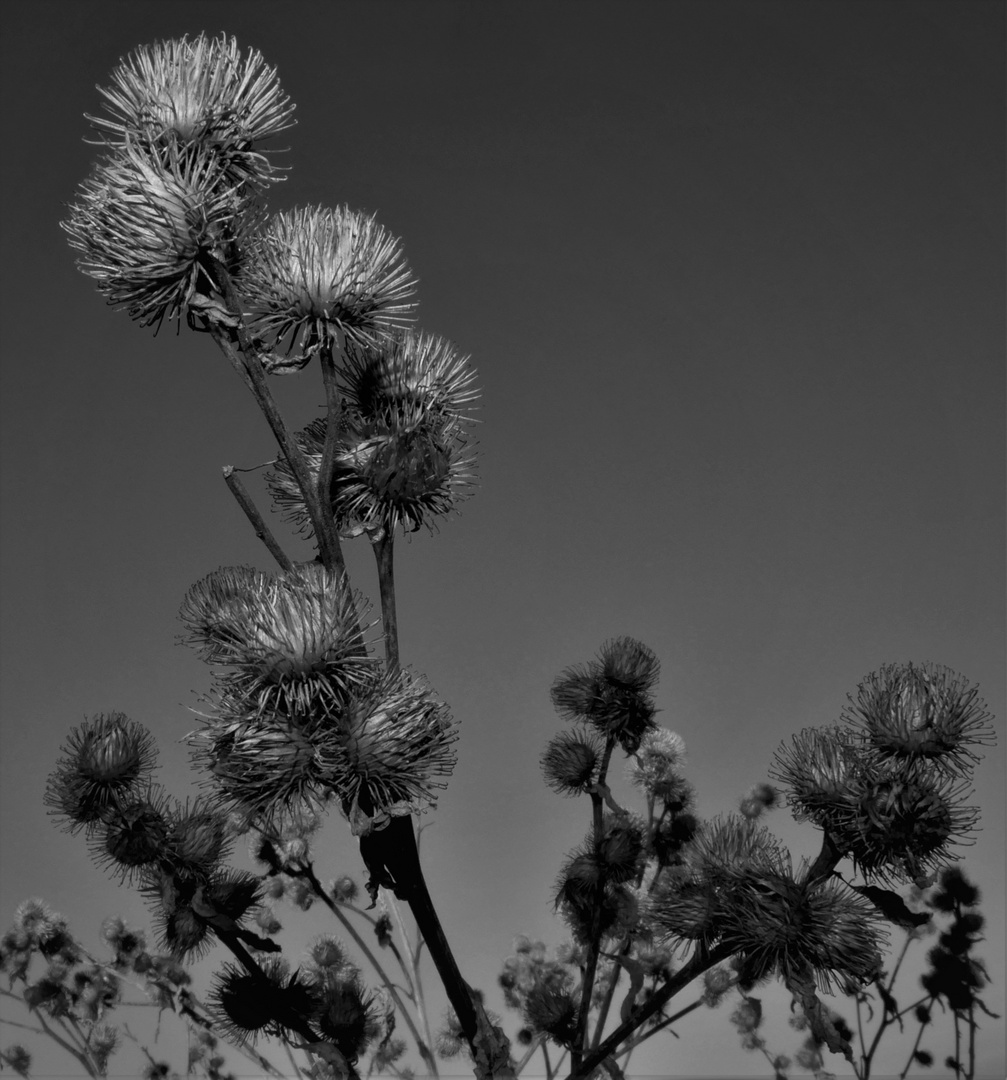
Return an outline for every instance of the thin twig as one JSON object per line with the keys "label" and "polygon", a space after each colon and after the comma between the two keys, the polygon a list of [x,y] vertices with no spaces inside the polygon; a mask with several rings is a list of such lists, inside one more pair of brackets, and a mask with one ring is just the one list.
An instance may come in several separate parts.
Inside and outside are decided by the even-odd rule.
{"label": "thin twig", "polygon": [[289,572],[293,571],[293,563],[284,552],[269,529],[240,478],[236,475],[233,466],[225,465],[222,470],[226,484],[253,527],[256,535],[264,544],[284,571]]}
{"label": "thin twig", "polygon": [[331,490],[338,444],[341,408],[341,403],[331,340],[324,344],[319,353],[326,398],[326,432],[317,480],[317,497],[322,518],[321,525],[326,534],[324,546],[320,541],[319,550],[329,549],[332,556],[332,565],[326,564],[329,569],[345,569],[339,537],[331,507],[332,503]]}

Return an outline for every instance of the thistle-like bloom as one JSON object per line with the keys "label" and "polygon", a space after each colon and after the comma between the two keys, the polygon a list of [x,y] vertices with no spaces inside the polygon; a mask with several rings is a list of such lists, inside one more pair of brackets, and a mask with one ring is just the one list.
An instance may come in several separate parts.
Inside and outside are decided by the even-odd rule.
{"label": "thistle-like bloom", "polygon": [[250,821],[261,820],[270,822],[325,800],[326,774],[316,744],[317,718],[307,718],[309,726],[303,727],[288,717],[265,718],[247,715],[241,701],[225,694],[218,701],[217,716],[207,718],[206,727],[188,736],[196,763],[210,774],[217,796],[223,804],[240,812]]}
{"label": "thistle-like bloom", "polygon": [[606,736],[614,736],[627,753],[636,752],[644,735],[655,727],[653,717],[656,711],[650,692],[656,684],[659,676],[659,663],[651,650],[635,639],[624,637],[607,642],[596,659],[585,665],[568,668],[556,680],[551,691],[553,702],[558,712],[565,718],[589,723]]}
{"label": "thistle-like bloom", "polygon": [[886,936],[880,919],[872,904],[834,878],[812,882],[794,879],[787,859],[781,860],[775,871],[738,875],[728,901],[719,906],[716,937],[740,958],[744,982],[753,984],[778,974],[787,985],[810,968],[820,989],[831,992],[833,983],[863,985],[877,973]]}
{"label": "thistle-like bloom", "polygon": [[278,343],[287,338],[289,346],[334,338],[337,332],[362,344],[375,343],[392,328],[409,320],[414,304],[409,301],[417,285],[402,253],[399,240],[390,234],[372,217],[343,208],[299,208],[275,215],[252,237],[240,277],[240,289],[251,305],[253,324],[260,335]]}
{"label": "thistle-like bloom", "polygon": [[789,788],[788,800],[797,820],[810,820],[821,827],[828,827],[838,813],[854,799],[853,786],[866,769],[862,751],[849,731],[836,727],[805,729],[794,735],[790,747],[782,744],[776,753],[770,774]]}
{"label": "thistle-like bloom", "polygon": [[563,731],[551,740],[541,758],[541,767],[547,784],[562,795],[576,795],[588,792],[596,782],[603,749],[598,739],[593,733],[569,732]]}
{"label": "thistle-like bloom", "polygon": [[261,975],[255,975],[227,963],[218,975],[209,996],[210,1005],[227,1037],[240,1044],[253,1042],[261,1035],[283,1036],[291,1030],[303,1026],[316,1007],[312,992],[298,972],[291,974],[285,960],[272,958],[261,964]]}
{"label": "thistle-like bloom", "polygon": [[643,737],[637,751],[630,760],[627,770],[632,782],[646,791],[648,795],[666,800],[675,801],[681,793],[683,782],[679,770],[685,758],[685,743],[677,733],[658,727],[647,732]]}
{"label": "thistle-like bloom", "polygon": [[236,871],[218,871],[208,879],[173,872],[161,867],[156,867],[143,874],[140,890],[151,907],[159,945],[177,959],[195,959],[205,954],[213,943],[211,924],[197,913],[198,902],[197,890],[201,890],[198,896],[237,926],[258,906],[261,895],[261,882],[254,874]]}
{"label": "thistle-like bloom", "polygon": [[212,258],[233,269],[235,246],[247,228],[244,217],[250,208],[248,196],[222,173],[219,161],[202,146],[171,143],[154,153],[133,142],[128,142],[98,163],[78,190],[78,201],[70,206],[69,218],[61,224],[70,237],[70,245],[79,252],[78,267],[94,280],[111,305],[125,308],[130,317],[144,326],[180,319],[194,295],[217,285],[207,276],[206,263]]}
{"label": "thistle-like bloom", "polygon": [[948,859],[950,845],[967,841],[979,812],[963,804],[968,785],[956,782],[951,774],[928,767],[926,759],[880,752],[846,729],[807,729],[794,737],[792,745],[777,750],[774,775],[789,787],[789,799],[799,820],[806,817],[825,830],[838,851],[851,857],[864,875],[885,880],[912,879],[926,874]]}
{"label": "thistle-like bloom", "polygon": [[340,705],[358,687],[366,683],[376,662],[367,652],[361,620],[368,611],[360,595],[349,588],[345,578],[312,562],[271,577],[246,567],[225,568],[212,573],[188,590],[179,614],[189,631],[189,640],[209,663],[232,669],[223,681],[233,707],[250,715],[269,713],[305,715]]}
{"label": "thistle-like bloom", "polygon": [[137,141],[162,145],[173,140],[200,144],[215,151],[232,178],[262,183],[276,177],[258,143],[293,125],[293,106],[281,90],[275,69],[266,65],[261,54],[250,48],[243,58],[235,39],[223,35],[212,40],[202,33],[190,43],[185,37],[139,48],[114,70],[110,87],[100,89],[109,118],[89,117],[107,140],[120,145]]}
{"label": "thistle-like bloom", "polygon": [[341,371],[344,395],[363,419],[402,430],[412,430],[424,424],[442,422],[447,419],[464,420],[480,393],[474,386],[475,374],[466,357],[460,355],[450,342],[442,338],[408,329],[388,336],[377,346],[364,347],[347,341],[346,361]]}
{"label": "thistle-like bloom", "polygon": [[965,775],[981,757],[970,748],[975,745],[993,745],[995,736],[985,704],[964,677],[944,667],[928,664],[910,665],[888,665],[866,677],[859,686],[856,699],[851,696],[841,719],[863,732],[869,744],[882,756],[931,762],[956,775]]}
{"label": "thistle-like bloom", "polygon": [[435,789],[443,789],[455,763],[457,730],[447,706],[436,700],[430,688],[422,680],[403,670],[376,680],[371,690],[352,700],[327,728],[319,750],[327,784],[336,794],[355,831],[366,829],[373,820],[419,812],[436,803]]}
{"label": "thistle-like bloom", "polygon": [[101,828],[90,833],[89,844],[94,861],[119,875],[122,880],[133,878],[161,861],[166,856],[166,847],[172,826],[172,810],[170,798],[159,785],[150,784],[147,789],[120,799],[102,815]]}
{"label": "thistle-like bloom", "polygon": [[314,1002],[313,1021],[323,1035],[351,1064],[355,1063],[368,1046],[381,1032],[381,1011],[374,995],[367,992],[357,971],[351,967],[329,966],[311,973],[309,985]]}
{"label": "thistle-like bloom", "polygon": [[156,750],[152,736],[141,726],[119,712],[97,715],[71,731],[62,748],[62,756],[48,779],[44,800],[53,815],[62,820],[70,833],[94,826],[108,810],[144,786],[155,764]]}
{"label": "thistle-like bloom", "polygon": [[[384,423],[366,420],[347,408],[341,417],[330,503],[340,534],[349,538],[365,531],[373,535],[390,534],[400,527],[407,533],[433,526],[433,519],[449,514],[472,491],[474,458],[468,453],[467,433],[460,421],[449,419],[400,430]],[[301,493],[286,462],[281,459],[267,478],[273,498],[288,519],[307,531],[310,519]],[[310,476],[318,478],[326,435],[326,421],[320,417],[296,436],[306,456]]]}

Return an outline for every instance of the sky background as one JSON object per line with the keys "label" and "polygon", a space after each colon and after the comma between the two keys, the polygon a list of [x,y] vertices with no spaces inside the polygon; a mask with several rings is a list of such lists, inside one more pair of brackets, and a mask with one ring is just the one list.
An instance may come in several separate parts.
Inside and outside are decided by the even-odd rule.
{"label": "sky background", "polygon": [[[567,936],[549,901],[561,859],[587,829],[587,805],[555,796],[540,780],[539,753],[562,724],[550,708],[549,687],[557,673],[623,633],[642,639],[662,659],[659,720],[684,738],[703,816],[728,811],[768,771],[775,748],[800,728],[833,722],[863,676],[889,662],[934,660],[979,683],[1000,739],[975,774],[984,827],[964,866],[984,890],[989,1008],[1004,1014],[1004,641],[1003,5],[983,2],[354,3],[6,2],[1,49],[6,132],[2,162],[3,504],[0,922],[28,895],[44,896],[94,948],[102,918],[115,911],[145,926],[143,902],[92,866],[84,843],[58,832],[41,806],[46,777],[70,728],[95,711],[121,710],[156,733],[166,784],[180,797],[196,792],[183,739],[210,673],[177,639],[177,606],[189,585],[219,565],[271,563],[221,481],[221,465],[256,466],[275,452],[252,399],[206,336],[146,332],[109,308],[77,270],[58,223],[95,153],[81,139],[111,70],[133,47],[168,37],[224,30],[263,52],[297,105],[298,126],[278,139],[291,171],[270,206],[343,203],[374,213],[402,242],[420,282],[419,326],[454,340],[479,371],[481,488],[459,516],[397,548],[402,660],[426,674],[462,723],[458,766],[423,842],[429,882],[466,977],[503,1013],[495,978],[518,932],[558,945]],[[741,1051],[725,1007],[696,1012],[634,1059],[631,1073],[685,1077],[767,1076],[765,1060]],[[361,873],[356,846],[337,815],[318,850],[322,877]],[[306,424],[323,400],[316,370],[275,384],[291,422]],[[977,1076],[1004,1076],[1004,1022],[982,1018]],[[798,857],[817,853],[818,834],[779,809],[767,821]],[[785,992],[765,991],[771,1051],[793,1053]],[[328,925],[279,909],[291,955]],[[350,550],[356,585],[377,599],[369,552]],[[877,1072],[898,1072],[909,1049],[895,1037]],[[40,1074],[72,1075],[67,1059],[39,1050]],[[433,1014],[444,1006],[431,975]]]}

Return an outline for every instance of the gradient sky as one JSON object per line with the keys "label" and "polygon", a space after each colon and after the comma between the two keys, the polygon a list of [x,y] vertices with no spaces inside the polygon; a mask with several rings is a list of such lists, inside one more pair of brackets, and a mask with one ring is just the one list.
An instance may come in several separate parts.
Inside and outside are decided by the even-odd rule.
{"label": "gradient sky", "polygon": [[[274,456],[268,431],[244,388],[205,336],[149,334],[106,306],[75,265],[58,223],[95,151],[81,140],[109,72],[135,46],[167,37],[224,30],[263,52],[297,105],[298,126],[280,139],[292,170],[270,205],[344,204],[374,212],[399,237],[420,280],[420,326],[453,339],[480,371],[481,490],[439,533],[398,546],[402,659],[427,675],[462,723],[459,764],[423,842],[431,888],[465,974],[503,1012],[495,977],[518,932],[559,944],[566,935],[549,902],[560,860],[587,829],[587,807],[544,788],[537,759],[560,722],[547,695],[554,676],[621,633],[641,638],[661,657],[660,720],[683,736],[702,815],[728,811],[768,770],[775,747],[800,728],[833,722],[862,677],[887,662],[935,660],[979,683],[1000,738],[975,775],[984,826],[964,865],[984,890],[991,1010],[1004,1014],[1004,686],[1003,5],[985,2],[460,3],[456,2],[5,2],[1,66],[7,130],[3,160],[3,629],[0,920],[28,895],[45,896],[94,947],[101,918],[114,911],[145,925],[143,902],[91,865],[84,843],[56,831],[40,803],[47,775],[70,727],[96,711],[120,709],[157,734],[165,783],[179,796],[195,792],[182,743],[209,671],[176,640],[178,604],[189,585],[219,565],[270,562],[220,480],[220,465],[254,466]],[[765,1060],[742,1052],[723,1008],[695,1013],[633,1060],[633,1073],[685,1077],[767,1076]],[[360,872],[357,848],[336,816],[319,851],[322,876]],[[311,420],[323,398],[315,370],[276,385],[292,422]],[[1004,1076],[1004,1021],[982,1020],[979,1076]],[[798,856],[815,854],[819,837],[780,809],[767,820]],[[794,1052],[785,993],[766,991],[772,1051]],[[280,910],[292,954],[325,927]],[[350,551],[356,585],[377,596],[368,553]],[[39,1054],[40,1065],[71,1075],[64,1058]],[[905,1042],[878,1070],[899,1071]],[[435,1015],[444,1005],[429,977]]]}

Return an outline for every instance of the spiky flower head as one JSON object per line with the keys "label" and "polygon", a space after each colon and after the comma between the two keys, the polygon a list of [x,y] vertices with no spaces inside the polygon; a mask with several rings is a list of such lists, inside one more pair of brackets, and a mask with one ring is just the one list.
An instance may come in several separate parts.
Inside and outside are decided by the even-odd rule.
{"label": "spiky flower head", "polygon": [[155,766],[156,752],[153,738],[147,730],[120,712],[98,713],[71,731],[61,749],[62,756],[48,779],[44,800],[51,814],[62,820],[70,833],[94,826],[108,809],[144,786]]}
{"label": "spiky flower head", "polygon": [[313,1020],[325,1038],[332,1043],[350,1064],[354,1064],[370,1043],[381,1031],[381,1012],[377,998],[366,990],[357,971],[351,968],[330,966],[312,973],[309,983],[314,1002]]}
{"label": "spiky flower head", "polygon": [[98,865],[104,866],[123,880],[132,879],[160,861],[166,855],[166,847],[172,827],[172,802],[169,795],[159,785],[151,784],[144,789],[123,797],[103,813],[100,827],[90,832],[89,841],[92,857]]}
{"label": "spiky flower head", "polygon": [[891,881],[912,880],[931,873],[952,858],[951,845],[969,843],[979,815],[978,809],[964,804],[969,789],[948,776],[910,769],[879,770],[875,775],[864,776],[855,789],[855,801],[842,804],[833,815],[831,833],[838,848],[850,856],[865,877]]}
{"label": "spiky flower head", "polygon": [[178,322],[197,293],[208,293],[218,286],[207,269],[214,260],[234,270],[237,244],[249,226],[245,216],[252,210],[246,193],[222,176],[216,157],[198,145],[183,146],[173,143],[155,153],[129,141],[93,166],[91,175],[79,186],[78,197],[62,225],[80,256],[77,263],[82,272],[94,279],[110,305],[121,307],[141,325],[159,327],[165,319]]}
{"label": "spiky flower head", "polygon": [[648,795],[668,801],[677,801],[681,794],[683,783],[680,770],[685,758],[685,743],[678,734],[665,728],[655,727],[644,735],[636,752],[630,759],[627,769],[632,782],[646,791]]}
{"label": "spiky flower head", "polygon": [[825,728],[807,728],[794,735],[790,746],[782,744],[776,752],[770,774],[788,788],[788,800],[798,821],[809,820],[821,827],[828,827],[840,807],[849,802],[853,785],[865,769],[862,751],[852,734],[845,729],[834,726]]}
{"label": "spiky flower head", "polygon": [[184,599],[179,615],[189,631],[188,641],[200,651],[207,662],[232,669],[223,681],[229,694],[243,702],[248,714],[310,714],[312,710],[336,707],[366,681],[377,660],[367,654],[362,623],[368,608],[358,593],[351,590],[344,576],[311,562],[273,576],[244,567],[219,569],[193,586]]}
{"label": "spiky flower head", "polygon": [[107,142],[120,145],[131,142],[160,146],[173,142],[194,143],[214,152],[230,179],[262,184],[277,178],[262,149],[261,142],[293,125],[293,106],[281,90],[275,68],[267,66],[261,54],[250,48],[242,58],[236,39],[223,35],[213,39],[201,34],[191,41],[184,37],[139,48],[119,64],[111,76],[112,86],[99,88],[108,117],[88,117]]}
{"label": "spiky flower head", "polygon": [[[376,539],[401,527],[407,534],[425,526],[432,529],[435,518],[446,516],[471,493],[475,477],[466,424],[456,417],[431,411],[418,425],[403,426],[393,419],[364,417],[354,406],[347,405],[341,414],[330,497],[337,528],[345,538],[366,532]],[[288,519],[305,531],[310,531],[310,518],[300,489],[287,462],[281,458],[266,478],[275,502]],[[318,478],[326,436],[327,421],[319,417],[295,436],[305,455],[311,477]]]}
{"label": "spiky flower head", "polygon": [[351,700],[326,729],[320,755],[327,785],[333,790],[356,833],[391,817],[418,812],[436,803],[435,789],[443,789],[455,763],[456,726],[447,706],[437,700],[430,687],[420,678],[404,669],[376,679],[368,690]]}
{"label": "spiky flower head", "polygon": [[315,1006],[310,989],[298,971],[291,974],[285,960],[272,957],[260,965],[260,973],[253,974],[227,963],[218,975],[209,996],[210,1007],[227,1036],[239,1044],[254,1042],[262,1034],[282,1037],[292,1029],[300,1028],[311,1015]]}
{"label": "spiky flower head", "polygon": [[204,718],[205,726],[188,736],[197,766],[208,773],[217,797],[224,806],[242,813],[246,820],[272,824],[324,800],[325,771],[318,752],[320,717],[307,716],[303,724],[296,718],[272,715],[259,716],[246,712],[243,698],[225,694],[217,699],[216,715]]}
{"label": "spiky flower head", "polygon": [[603,752],[599,739],[591,732],[565,731],[560,733],[551,740],[541,758],[542,771],[549,786],[559,793],[565,795],[574,795],[586,793],[594,786]]}
{"label": "spiky flower head", "polygon": [[206,953],[213,941],[210,923],[198,913],[199,897],[235,924],[240,924],[259,904],[261,897],[261,881],[252,873],[220,869],[207,878],[176,872],[164,867],[154,866],[141,877],[140,891],[151,907],[159,945],[177,959],[196,959]]}
{"label": "spiky flower head", "polygon": [[335,208],[300,208],[272,216],[251,238],[239,280],[240,290],[250,305],[252,324],[259,335],[278,346],[285,340],[289,348],[334,340],[338,334],[362,344],[374,344],[386,333],[410,319],[416,283],[402,253],[400,241],[385,230],[373,217],[343,207]]}
{"label": "spiky flower head", "polygon": [[739,957],[745,982],[753,984],[777,974],[787,984],[810,968],[820,988],[831,993],[834,984],[862,986],[878,972],[886,936],[877,912],[869,901],[834,878],[814,881],[793,876],[788,859],[784,854],[773,871],[744,872],[733,880],[729,902],[721,904],[717,919],[717,938]]}
{"label": "spiky flower head", "polygon": [[589,723],[606,736],[614,736],[627,753],[635,753],[644,735],[655,727],[653,717],[656,711],[650,692],[656,684],[659,676],[659,663],[651,650],[635,639],[623,637],[606,642],[596,659],[582,665],[568,668],[554,682],[551,693],[553,702],[560,715],[568,719]]}
{"label": "spiky flower head", "polygon": [[364,419],[404,430],[445,421],[466,419],[479,394],[474,384],[475,374],[467,357],[461,355],[452,343],[441,337],[406,329],[390,333],[375,345],[364,346],[352,341],[347,342],[345,362],[340,371],[345,398]]}
{"label": "spiky flower head", "polygon": [[862,731],[869,745],[884,757],[931,763],[959,776],[966,775],[981,758],[970,747],[995,744],[995,736],[985,704],[965,678],[947,668],[926,663],[919,666],[910,663],[905,665],[888,665],[867,676],[859,686],[855,700],[852,695],[841,719]]}
{"label": "spiky flower head", "polygon": [[968,785],[956,781],[953,773],[928,768],[925,758],[880,753],[855,731],[835,727],[804,730],[794,737],[791,746],[781,746],[776,755],[773,774],[789,788],[788,797],[798,819],[807,818],[826,831],[837,851],[852,858],[864,875],[885,880],[913,879],[924,876],[951,857],[950,846],[968,841],[979,811],[964,804]]}

